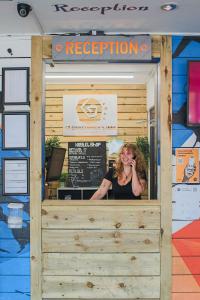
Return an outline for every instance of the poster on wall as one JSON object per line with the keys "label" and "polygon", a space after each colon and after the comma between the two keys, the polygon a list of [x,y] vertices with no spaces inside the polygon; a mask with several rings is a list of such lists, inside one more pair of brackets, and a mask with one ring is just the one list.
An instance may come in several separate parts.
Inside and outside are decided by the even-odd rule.
{"label": "poster on wall", "polygon": [[177,148],[176,151],[176,182],[179,183],[199,183],[199,149],[197,148]]}
{"label": "poster on wall", "polygon": [[63,136],[96,136],[117,135],[117,95],[109,94],[98,94],[72,95],[64,95],[63,100]]}
{"label": "poster on wall", "polygon": [[106,142],[68,142],[68,176],[69,174],[68,186],[76,188],[83,187],[98,187],[102,180],[106,172]]}
{"label": "poster on wall", "polygon": [[21,68],[2,68],[2,83],[3,99],[3,103],[6,105],[22,105],[29,104],[29,68],[25,67],[24,68],[20,67]]}
{"label": "poster on wall", "polygon": [[21,149],[26,150],[24,149],[29,149],[29,113],[23,112],[15,112],[17,113],[11,112],[6,112],[8,113],[3,113],[2,123],[3,133],[3,149]]}
{"label": "poster on wall", "polygon": [[27,158],[5,158],[4,157],[2,167],[3,165],[3,195],[28,195],[29,193],[29,159]]}

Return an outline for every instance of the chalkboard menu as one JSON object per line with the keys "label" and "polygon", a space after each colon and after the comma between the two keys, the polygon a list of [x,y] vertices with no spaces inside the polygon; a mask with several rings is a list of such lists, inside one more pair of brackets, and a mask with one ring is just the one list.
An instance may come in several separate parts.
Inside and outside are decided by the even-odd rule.
{"label": "chalkboard menu", "polygon": [[69,181],[68,185],[75,188],[82,187],[98,187],[102,180],[106,172],[106,142],[68,142],[68,167]]}

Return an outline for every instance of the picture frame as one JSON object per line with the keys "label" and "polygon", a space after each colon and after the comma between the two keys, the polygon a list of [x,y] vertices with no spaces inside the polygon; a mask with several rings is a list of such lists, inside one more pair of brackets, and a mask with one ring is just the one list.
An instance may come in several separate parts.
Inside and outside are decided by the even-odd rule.
{"label": "picture frame", "polygon": [[9,149],[12,150],[20,149],[23,150],[29,150],[30,148],[30,116],[29,112],[4,112],[2,115],[2,130],[3,138],[2,149],[5,150]]}
{"label": "picture frame", "polygon": [[30,167],[29,158],[3,158],[2,161],[2,183],[3,191],[2,193],[4,196],[9,195],[29,195],[30,191],[30,171],[29,173]]}
{"label": "picture frame", "polygon": [[187,125],[190,126],[195,127],[200,126],[200,75],[200,60],[190,60],[189,62],[188,60],[187,71],[188,76],[187,80],[188,84],[187,99]]}
{"label": "picture frame", "polygon": [[29,74],[30,72],[29,67],[14,67],[12,68],[2,68],[2,82],[3,104],[5,105],[29,105]]}

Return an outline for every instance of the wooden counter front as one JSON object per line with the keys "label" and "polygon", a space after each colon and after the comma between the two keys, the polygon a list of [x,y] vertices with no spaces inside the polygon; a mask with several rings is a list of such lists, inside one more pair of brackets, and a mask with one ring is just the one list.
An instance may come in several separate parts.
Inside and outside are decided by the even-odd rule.
{"label": "wooden counter front", "polygon": [[42,205],[42,282],[43,299],[148,299],[160,299],[160,205],[159,201],[102,200],[96,201],[45,200]]}

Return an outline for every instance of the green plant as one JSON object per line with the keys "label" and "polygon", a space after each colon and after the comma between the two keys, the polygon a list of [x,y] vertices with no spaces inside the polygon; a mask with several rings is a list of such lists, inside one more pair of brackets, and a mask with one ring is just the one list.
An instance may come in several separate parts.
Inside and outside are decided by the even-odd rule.
{"label": "green plant", "polygon": [[66,182],[66,181],[68,177],[68,173],[64,172],[63,172],[60,177],[59,181],[62,182]]}
{"label": "green plant", "polygon": [[148,163],[150,154],[150,149],[148,139],[147,137],[137,137],[136,140],[136,144],[140,151],[143,153],[146,164],[148,167]]}
{"label": "green plant", "polygon": [[58,136],[52,136],[54,137],[47,138],[45,144],[45,150],[49,151],[50,149],[51,151],[52,147],[60,147],[60,144],[61,142]]}
{"label": "green plant", "polygon": [[62,185],[67,186],[68,177],[68,173],[67,172],[63,172],[60,177],[59,180],[60,183],[64,183],[61,185],[64,186]]}
{"label": "green plant", "polygon": [[45,158],[46,162],[47,162],[51,155],[52,149],[52,148],[56,147],[60,147],[61,142],[58,136],[52,136],[54,137],[47,138],[45,142]]}

